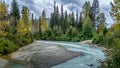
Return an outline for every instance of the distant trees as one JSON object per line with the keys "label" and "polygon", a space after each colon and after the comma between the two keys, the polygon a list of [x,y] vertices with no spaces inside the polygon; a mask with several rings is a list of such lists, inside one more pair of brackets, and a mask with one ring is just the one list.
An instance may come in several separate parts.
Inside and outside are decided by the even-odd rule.
{"label": "distant trees", "polygon": [[[63,33],[61,34],[67,34],[68,32],[67,33],[68,29],[70,31],[71,28],[75,28],[75,29],[79,35],[79,36],[84,37],[86,36],[86,39],[89,37],[90,38],[92,38],[94,33],[94,32],[98,30],[98,27],[100,22],[98,18],[99,18],[99,13],[100,15],[99,8],[99,4],[98,0],[94,0],[92,6],[91,6],[89,1],[86,1],[84,5],[83,4],[83,9],[79,14],[78,10],[76,10],[76,14],[73,13],[75,12],[73,12],[69,14],[68,14],[66,10],[64,13],[63,6],[62,4],[61,7],[61,13],[59,13],[58,6],[57,7],[55,2],[54,5],[54,10],[51,14],[50,23],[51,30],[52,28],[52,31],[54,26],[59,28],[56,28]],[[85,38],[81,38],[84,39],[85,39]]]}

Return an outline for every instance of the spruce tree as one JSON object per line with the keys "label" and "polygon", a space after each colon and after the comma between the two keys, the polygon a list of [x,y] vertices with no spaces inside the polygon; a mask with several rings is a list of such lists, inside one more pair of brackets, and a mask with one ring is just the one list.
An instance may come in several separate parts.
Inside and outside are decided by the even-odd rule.
{"label": "spruce tree", "polygon": [[93,26],[95,30],[96,29],[98,22],[98,17],[100,13],[99,2],[98,0],[94,0],[91,8],[90,9],[90,17],[93,22]]}
{"label": "spruce tree", "polygon": [[11,26],[11,31],[14,36],[15,36],[15,35],[17,32],[17,25],[20,18],[20,14],[18,6],[18,4],[17,0],[13,0],[11,6],[11,13],[10,11],[11,19],[11,24],[10,22]]}

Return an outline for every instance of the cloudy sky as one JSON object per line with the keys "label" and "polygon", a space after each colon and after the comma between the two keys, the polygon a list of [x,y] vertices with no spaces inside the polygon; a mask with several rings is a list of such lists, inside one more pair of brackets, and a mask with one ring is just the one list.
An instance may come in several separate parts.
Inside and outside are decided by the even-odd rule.
{"label": "cloudy sky", "polygon": [[[67,10],[70,14],[72,12],[76,12],[76,10],[82,11],[81,10],[83,9],[81,8],[85,1],[88,1],[93,2],[93,0],[18,0],[19,6],[21,9],[22,5],[28,6],[28,7],[31,11],[32,12],[38,17],[40,16],[42,11],[45,10],[46,10],[47,17],[50,17],[50,13],[53,11],[53,7],[54,1],[57,3],[58,7],[60,7],[62,3],[64,6],[64,10]],[[99,0],[100,4],[100,8],[101,12],[104,12],[106,16],[106,21],[108,24],[108,26],[112,25],[110,24],[113,23],[111,18],[109,14],[110,8],[110,2],[113,2],[113,0]],[[12,0],[4,0],[9,4],[10,4]]]}

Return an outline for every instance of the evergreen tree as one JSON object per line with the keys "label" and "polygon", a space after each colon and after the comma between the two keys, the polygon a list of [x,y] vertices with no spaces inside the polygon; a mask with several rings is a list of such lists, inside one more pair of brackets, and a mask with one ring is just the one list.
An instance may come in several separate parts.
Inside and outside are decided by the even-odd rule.
{"label": "evergreen tree", "polygon": [[84,39],[92,38],[93,36],[93,29],[92,22],[89,16],[87,16],[88,17],[84,20],[83,27],[82,29],[84,30],[82,32]]}
{"label": "evergreen tree", "polygon": [[65,32],[66,34],[66,30],[69,28],[70,24],[68,22],[68,14],[66,10],[65,13],[64,19],[65,27]]}
{"label": "evergreen tree", "polygon": [[78,21],[79,18],[78,15],[78,9],[76,12],[76,23],[78,24],[79,19]]}
{"label": "evergreen tree", "polygon": [[18,4],[17,0],[13,0],[12,4],[11,7],[12,5],[11,12],[11,16],[13,17],[14,21],[13,21],[15,26],[17,26],[17,23],[20,18],[20,14],[18,6]]}
{"label": "evergreen tree", "polygon": [[31,20],[33,24],[34,22],[34,14],[32,12]]}
{"label": "evergreen tree", "polygon": [[54,15],[55,14],[51,13],[50,22],[50,28],[53,29],[54,23]]}
{"label": "evergreen tree", "polygon": [[94,0],[92,6],[90,10],[90,17],[93,22],[93,26],[95,30],[97,26],[96,24],[98,23],[98,17],[100,13],[99,5],[99,1],[98,0]]}
{"label": "evergreen tree", "polygon": [[15,35],[17,32],[17,25],[20,18],[20,14],[18,6],[18,4],[17,0],[13,0],[12,4],[11,5],[12,9],[11,7],[11,13],[10,11],[11,17],[11,21],[10,25],[11,23],[11,27],[12,29],[11,30],[13,35]]}
{"label": "evergreen tree", "polygon": [[90,2],[88,1],[87,0],[83,6],[83,13],[84,19],[90,15],[90,9],[91,5],[90,7]]}
{"label": "evergreen tree", "polygon": [[79,17],[78,26],[78,30],[81,31],[82,31],[82,12],[81,12]]}
{"label": "evergreen tree", "polygon": [[63,11],[64,11],[63,9],[63,5],[61,5],[61,14],[60,21],[60,25],[62,29],[63,33],[65,33],[65,29],[66,25],[65,27],[64,15]]}
{"label": "evergreen tree", "polygon": [[56,7],[56,2],[54,2],[54,11],[55,12],[51,13],[50,26],[53,30],[53,28],[56,24],[58,27],[60,27],[60,23],[59,19],[60,21],[59,9],[57,5]]}
{"label": "evergreen tree", "polygon": [[106,24],[105,21],[106,19],[104,13],[101,13],[99,16],[99,20],[98,29],[98,33],[103,33],[106,28]]}
{"label": "evergreen tree", "polygon": [[93,37],[93,26],[92,25],[93,23],[89,15],[90,13],[90,2],[88,1],[89,2],[86,1],[84,5],[83,10],[84,12],[83,13],[84,15],[82,28],[82,32],[84,39],[91,38]]}
{"label": "evergreen tree", "polygon": [[58,25],[60,28],[60,23],[59,19],[60,21],[59,9],[57,5],[55,13],[55,25]]}
{"label": "evergreen tree", "polygon": [[70,24],[74,27],[76,27],[76,21],[75,23],[74,13],[72,11],[71,20],[72,23]]}

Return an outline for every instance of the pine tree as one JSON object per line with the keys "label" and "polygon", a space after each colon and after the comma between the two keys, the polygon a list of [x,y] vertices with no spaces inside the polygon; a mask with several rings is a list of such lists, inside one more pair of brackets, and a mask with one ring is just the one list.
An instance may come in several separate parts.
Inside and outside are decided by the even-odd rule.
{"label": "pine tree", "polygon": [[78,24],[79,19],[78,21],[79,18],[78,15],[78,9],[76,12],[76,23]]}
{"label": "pine tree", "polygon": [[51,13],[50,26],[53,30],[54,25],[55,26],[56,25],[61,28],[60,25],[61,25],[59,19],[60,21],[59,9],[57,5],[56,7],[56,2],[54,2],[54,12]]}
{"label": "pine tree", "polygon": [[76,27],[76,21],[75,23],[74,13],[72,11],[71,20],[72,23],[70,24],[74,27]]}
{"label": "pine tree", "polygon": [[15,26],[17,26],[18,21],[20,18],[20,14],[18,6],[18,4],[17,0],[13,0],[11,7],[12,5],[11,14],[12,18],[13,16],[14,21],[13,21]]}
{"label": "pine tree", "polygon": [[56,8],[55,15],[55,25],[61,26],[60,25],[60,20],[59,22],[60,18],[59,11],[58,5]]}
{"label": "pine tree", "polygon": [[15,35],[17,32],[17,25],[20,18],[20,14],[18,6],[18,4],[17,0],[13,0],[12,4],[11,5],[12,8],[11,9],[10,16],[11,14],[11,23],[10,21],[11,27],[11,31],[14,36],[15,36]]}
{"label": "pine tree", "polygon": [[88,1],[87,0],[83,6],[83,13],[84,19],[90,15],[90,9],[91,5],[90,7],[90,2]]}
{"label": "pine tree", "polygon": [[83,25],[82,20],[83,20],[82,17],[82,12],[81,12],[79,17],[78,26],[78,30],[81,31],[82,31],[82,23]]}
{"label": "pine tree", "polygon": [[84,39],[92,38],[93,36],[93,29],[92,22],[89,16],[87,16],[88,17],[84,20],[83,27],[82,29],[84,30],[82,32]]}
{"label": "pine tree", "polygon": [[33,24],[34,22],[34,14],[32,12],[31,20]]}
{"label": "pine tree", "polygon": [[50,28],[53,29],[54,23],[54,15],[55,14],[51,13],[50,22]]}
{"label": "pine tree", "polygon": [[95,30],[97,26],[96,24],[98,24],[98,17],[100,13],[99,2],[98,0],[94,0],[91,8],[90,9],[90,17],[93,22],[93,26]]}
{"label": "pine tree", "polygon": [[63,11],[63,5],[61,5],[61,12],[60,21],[60,25],[64,34],[65,34],[65,26],[64,15],[64,11],[63,13],[64,9]]}
{"label": "pine tree", "polygon": [[70,25],[68,22],[68,14],[66,10],[65,13],[64,19],[65,27],[65,34]]}
{"label": "pine tree", "polygon": [[106,19],[104,13],[101,13],[99,16],[99,20],[98,29],[98,33],[103,33],[104,31],[105,28],[106,30],[106,25],[105,21]]}
{"label": "pine tree", "polygon": [[84,39],[91,38],[93,37],[93,26],[92,25],[93,23],[89,15],[90,13],[90,2],[88,1],[89,2],[86,1],[83,8],[84,13],[83,11],[84,16],[83,14],[84,18],[83,19],[82,32]]}

